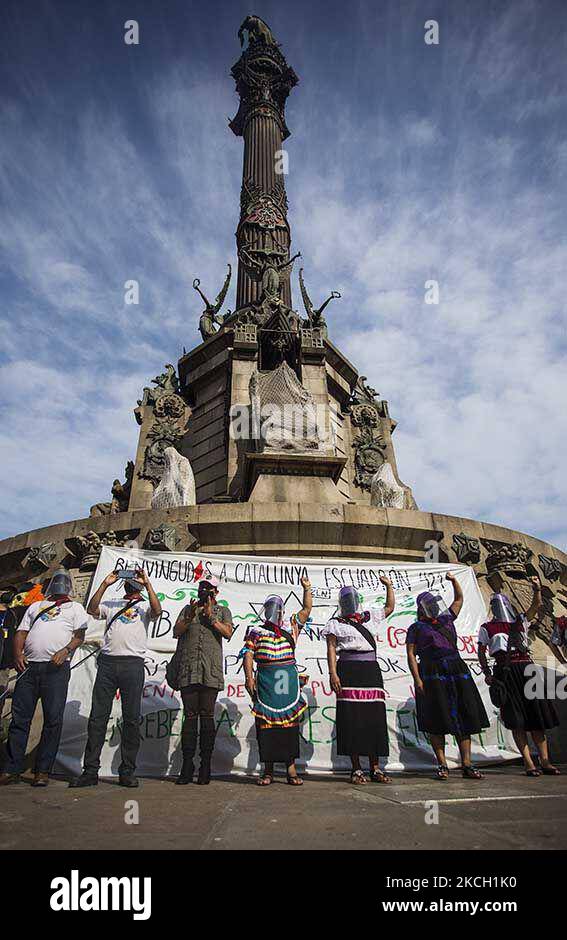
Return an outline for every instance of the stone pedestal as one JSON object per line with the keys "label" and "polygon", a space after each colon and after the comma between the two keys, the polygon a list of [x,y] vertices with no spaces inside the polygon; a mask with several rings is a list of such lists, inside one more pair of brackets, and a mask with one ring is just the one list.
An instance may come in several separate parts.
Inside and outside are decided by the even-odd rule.
{"label": "stone pedestal", "polygon": [[334,504],[346,502],[336,485],[346,462],[344,457],[313,454],[287,454],[247,452],[244,456],[245,464],[244,472],[246,497],[250,502],[272,503],[287,502],[299,502],[303,504]]}
{"label": "stone pedestal", "polygon": [[260,463],[253,452],[262,450],[261,442],[234,434],[236,413],[248,421],[252,432],[250,389],[251,376],[258,368],[258,331],[254,324],[236,325],[232,328],[221,331],[182,357],[178,367],[182,394],[191,405],[192,415],[178,449],[190,460],[195,476],[198,504],[220,500],[289,501],[303,500],[304,495],[296,495],[301,477],[301,491],[309,501],[370,503],[370,482],[376,469],[385,460],[389,460],[397,477],[392,435],[395,424],[388,412],[387,403],[380,400],[352,365],[332,343],[311,331],[302,331],[299,359],[299,379],[317,407],[331,444],[326,450],[329,457],[338,460],[331,473],[324,459],[308,463],[309,469],[299,473],[297,466],[306,455],[289,460],[285,470],[264,469],[259,480]]}

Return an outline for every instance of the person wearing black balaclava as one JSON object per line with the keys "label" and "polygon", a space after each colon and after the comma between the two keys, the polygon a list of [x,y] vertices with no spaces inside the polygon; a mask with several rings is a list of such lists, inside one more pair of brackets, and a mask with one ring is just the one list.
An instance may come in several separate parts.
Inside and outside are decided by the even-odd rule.
{"label": "person wearing black balaclava", "polygon": [[15,632],[12,655],[15,667],[20,676],[15,685],[12,702],[12,716],[8,736],[8,761],[0,778],[0,786],[18,782],[23,769],[31,724],[38,700],[42,703],[43,727],[36,754],[33,787],[47,787],[59,745],[70,674],[70,661],[75,650],[83,643],[87,624],[86,612],[81,604],[71,599],[73,585],[70,573],[63,569],[53,575],[46,590],[45,598],[30,604]]}
{"label": "person wearing black balaclava", "polygon": [[178,659],[177,682],[182,699],[184,712],[181,738],[183,764],[175,784],[184,785],[194,782],[194,760],[198,739],[200,746],[200,763],[197,781],[198,785],[209,785],[211,777],[211,764],[216,734],[214,713],[217,696],[224,687],[223,652],[223,640],[230,640],[233,633],[232,615],[226,602],[218,602],[219,588],[217,578],[208,574],[199,582],[198,595],[180,613],[175,623],[173,635],[178,641]]}
{"label": "person wearing black balaclava", "polygon": [[[119,581],[119,572],[113,571],[106,577],[89,602],[86,612],[97,619],[104,619],[106,623],[103,646],[97,660],[97,675],[94,686],[82,775],[69,784],[73,787],[97,786],[101,753],[115,696],[119,690],[122,710],[121,763],[118,770],[120,786],[137,787],[138,781],[135,775],[136,761],[140,740],[141,699],[145,680],[144,661],[147,648],[147,633],[150,622],[161,616],[161,604],[145,572],[138,568],[133,575],[124,579],[124,597],[103,601],[103,596],[109,587]],[[143,600],[141,591],[146,588],[148,601]]]}

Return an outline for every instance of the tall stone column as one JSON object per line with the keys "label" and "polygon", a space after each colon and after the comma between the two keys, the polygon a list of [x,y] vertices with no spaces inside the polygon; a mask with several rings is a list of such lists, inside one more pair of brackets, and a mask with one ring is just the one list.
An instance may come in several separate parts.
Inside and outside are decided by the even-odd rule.
{"label": "tall stone column", "polygon": [[[264,260],[268,254],[276,261],[288,261],[291,238],[287,215],[287,201],[281,160],[278,153],[289,133],[285,120],[285,103],[290,91],[298,81],[296,74],[288,65],[268,27],[258,17],[247,17],[241,28],[240,35],[243,41],[243,30],[248,33],[249,45],[231,71],[240,97],[240,107],[230,126],[235,135],[244,137],[244,152],[240,218],[236,235],[239,260],[236,301],[236,310],[259,301],[262,295],[262,285],[250,272],[250,265],[243,263],[243,255],[256,262]],[[281,298],[291,308],[291,293],[288,271],[283,284]]]}

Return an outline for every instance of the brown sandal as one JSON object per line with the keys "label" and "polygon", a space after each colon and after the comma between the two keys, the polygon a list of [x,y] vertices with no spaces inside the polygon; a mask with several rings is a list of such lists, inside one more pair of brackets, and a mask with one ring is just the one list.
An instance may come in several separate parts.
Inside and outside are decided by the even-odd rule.
{"label": "brown sandal", "polygon": [[366,777],[361,769],[351,771],[350,784],[357,786],[362,785],[366,785],[367,783]]}
{"label": "brown sandal", "polygon": [[270,786],[273,782],[273,774],[269,773],[264,773],[257,781],[257,786]]}
{"label": "brown sandal", "polygon": [[390,784],[392,781],[390,777],[377,766],[370,771],[370,780],[377,783],[384,784]]}

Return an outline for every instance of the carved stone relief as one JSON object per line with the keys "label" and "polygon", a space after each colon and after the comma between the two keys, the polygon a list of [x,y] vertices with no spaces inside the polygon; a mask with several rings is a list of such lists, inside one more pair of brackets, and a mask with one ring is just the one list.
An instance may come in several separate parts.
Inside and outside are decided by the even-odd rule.
{"label": "carved stone relief", "polygon": [[120,548],[124,547],[135,538],[138,530],[132,530],[124,532],[117,532],[111,531],[100,533],[90,530],[85,535],[72,537],[66,541],[67,546],[73,556],[77,559],[78,567],[81,572],[96,568],[103,545]]}
{"label": "carved stone relief", "polygon": [[144,541],[144,548],[153,551],[168,551],[175,552],[181,540],[179,536],[175,525],[168,523],[163,523],[158,526],[149,530]]}
{"label": "carved stone relief", "polygon": [[28,568],[35,573],[39,573],[48,570],[57,556],[57,548],[54,542],[50,541],[46,541],[38,546],[32,547],[23,559],[21,563],[23,568]]}
{"label": "carved stone relief", "polygon": [[453,535],[453,548],[457,556],[458,561],[462,564],[476,564],[480,561],[481,549],[480,542],[478,538],[471,537],[463,533]]}

